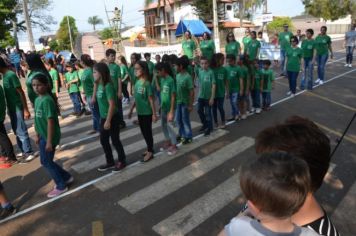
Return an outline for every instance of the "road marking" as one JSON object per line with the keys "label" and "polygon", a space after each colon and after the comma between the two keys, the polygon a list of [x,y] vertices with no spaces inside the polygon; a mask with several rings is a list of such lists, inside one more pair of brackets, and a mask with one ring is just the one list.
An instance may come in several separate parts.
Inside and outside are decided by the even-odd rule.
{"label": "road marking", "polygon": [[331,99],[315,93],[312,93],[308,91],[306,94],[312,96],[316,97],[325,101],[327,101],[331,103],[335,104],[349,110],[356,112],[356,108],[340,103]]}
{"label": "road marking", "polygon": [[[239,182],[239,176],[240,175],[236,174],[231,177],[218,186],[175,213],[159,223],[155,225],[152,229],[159,234],[163,236],[182,236],[188,233],[199,225],[211,216],[219,211],[228,204],[241,194]],[[142,199],[145,199],[145,196],[142,196]]]}
{"label": "road marking", "polygon": [[92,236],[104,236],[104,232],[103,223],[100,221],[95,221],[93,222],[92,223]]}
{"label": "road marking", "polygon": [[134,214],[168,195],[193,181],[206,174],[210,171],[236,156],[254,145],[254,139],[247,137],[242,137],[236,141],[199,160],[168,176],[142,189],[119,201],[118,203],[132,214]]}
{"label": "road marking", "polygon": [[228,133],[228,131],[220,129],[213,133],[207,137],[194,142],[179,149],[178,153],[176,155],[172,156],[165,154],[155,158],[155,161],[148,162],[143,165],[139,165],[135,168],[125,169],[118,175],[113,175],[105,179],[98,182],[93,185],[102,191],[106,191],[114,187],[135,177],[151,170],[166,163],[191,151],[197,148],[221,137]]}
{"label": "road marking", "polygon": [[[324,129],[324,130],[337,136],[340,138],[342,135],[342,133],[333,129],[330,128],[315,121],[313,121],[316,125],[322,129]],[[354,138],[348,135],[346,135],[345,134],[344,139],[347,140],[352,143],[356,144],[356,138]]]}
{"label": "road marking", "polygon": [[[71,170],[72,169],[78,173],[84,173],[96,168],[106,163],[105,153],[104,155],[97,156],[93,158],[91,158],[85,161],[80,162],[71,166]],[[126,156],[130,156],[129,155],[145,148],[146,147],[146,143],[144,139],[142,139],[138,141],[129,145],[126,145],[124,148]],[[165,140],[165,135],[161,132],[160,133],[153,136],[154,141],[156,144]],[[200,123],[195,122],[191,122],[192,129],[196,128],[196,127],[200,126]],[[100,146],[100,142],[98,146],[99,148]],[[84,151],[87,152],[87,150]]]}

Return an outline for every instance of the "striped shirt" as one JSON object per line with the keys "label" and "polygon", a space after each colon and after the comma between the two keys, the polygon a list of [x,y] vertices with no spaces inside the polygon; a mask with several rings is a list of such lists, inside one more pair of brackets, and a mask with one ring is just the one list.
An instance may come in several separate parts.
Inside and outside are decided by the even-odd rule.
{"label": "striped shirt", "polygon": [[340,235],[336,228],[331,221],[325,211],[324,212],[324,216],[306,225],[303,225],[303,227],[306,227],[313,230],[319,234],[325,236],[340,236]]}

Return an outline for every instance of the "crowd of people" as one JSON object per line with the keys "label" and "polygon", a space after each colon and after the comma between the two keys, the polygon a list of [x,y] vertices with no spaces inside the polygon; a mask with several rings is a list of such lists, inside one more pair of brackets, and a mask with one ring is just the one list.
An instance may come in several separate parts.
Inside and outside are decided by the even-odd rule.
{"label": "crowd of people", "polygon": [[[143,58],[137,52],[130,55],[130,65],[122,54],[117,57],[115,49],[106,50],[106,57],[99,62],[92,60],[89,55],[83,54],[78,61],[66,61],[58,54],[49,50],[44,56],[34,53],[27,54],[21,62],[16,56],[0,57],[0,72],[2,76],[4,88],[0,87],[0,122],[1,168],[8,168],[17,163],[24,163],[32,160],[36,155],[31,146],[25,120],[34,115],[35,141],[39,146],[39,152],[41,163],[55,182],[54,188],[46,195],[50,198],[55,197],[65,192],[74,180],[72,175],[54,161],[55,152],[61,136],[59,121],[61,117],[61,111],[58,99],[60,88],[65,86],[73,104],[73,116],[91,115],[93,123],[90,134],[99,133],[106,163],[96,169],[102,172],[107,171],[118,172],[127,167],[125,149],[120,140],[120,131],[127,126],[123,114],[123,105],[130,105],[128,119],[131,119],[136,109],[137,119],[132,122],[139,126],[147,147],[142,156],[142,163],[150,161],[154,158],[154,142],[151,124],[160,118],[165,140],[160,150],[174,156],[178,151],[178,142],[187,145],[193,142],[190,114],[193,110],[194,101],[197,100],[197,110],[202,126],[199,131],[208,137],[215,128],[225,129],[227,121],[236,121],[247,118],[249,113],[259,113],[271,109],[271,94],[275,78],[271,60],[258,60],[262,35],[246,28],[246,34],[242,41],[242,48],[232,32],[226,38],[225,54],[215,52],[215,44],[208,33],[204,33],[198,48],[189,31],[185,32],[185,39],[182,44],[182,55],[156,55],[154,64],[149,53],[145,53]],[[263,219],[283,219],[287,224],[278,230],[296,230],[290,222],[300,225],[308,225],[315,230],[319,223],[312,221],[305,222],[298,215],[309,199],[311,205],[318,206],[313,219],[329,219],[311,194],[321,186],[320,180],[325,174],[330,160],[325,152],[325,166],[313,173],[314,168],[307,158],[315,158],[311,156],[298,156],[302,152],[290,150],[297,147],[309,150],[307,146],[299,147],[301,140],[297,139],[295,145],[285,150],[285,146],[273,146],[274,141],[261,141],[257,149],[263,145],[266,152],[274,152],[261,156],[254,164],[242,171],[241,186],[248,200],[248,207],[260,221],[253,223],[275,231],[259,218],[263,212]],[[318,79],[314,82],[321,85],[324,81],[325,65],[329,55],[333,56],[330,37],[326,33],[326,26],[321,27],[321,33],[313,40],[313,29],[307,29],[305,39],[289,32],[287,24],[278,36],[278,42],[281,48],[281,75],[287,75],[290,89],[287,94],[293,97],[296,93],[297,80],[300,70],[305,72],[299,88],[313,89],[313,64],[317,60],[318,68]],[[268,194],[261,190],[261,196],[270,196],[263,200],[250,196],[266,177],[266,176],[290,175],[288,183],[280,184],[280,189]],[[300,118],[285,123],[291,129],[287,133],[294,137],[299,133],[293,132],[294,127],[312,129],[326,145],[325,135],[320,132],[316,126]],[[16,156],[4,125],[6,111],[6,107],[21,155]],[[235,235],[235,225],[243,225],[248,228],[251,220],[244,219],[230,223],[222,234]],[[0,198],[1,204],[9,215],[16,209],[9,202]],[[270,133],[271,137],[277,139],[274,143],[285,142],[290,138],[281,136],[285,133]],[[228,119],[225,112],[225,99],[229,99],[231,115]],[[279,204],[279,193],[292,194],[295,198],[282,199]],[[22,88],[19,77],[26,77],[26,96]],[[34,114],[30,114],[27,103],[27,96],[34,110]],[[114,158],[110,139],[118,155],[117,162]],[[280,212],[269,208],[277,205],[281,206]],[[256,168],[261,169],[259,176],[253,173]],[[0,196],[5,196],[0,182]],[[319,181],[316,186],[312,185],[315,177]],[[324,150],[324,152],[330,151],[329,142]],[[277,203],[263,204],[276,199]],[[348,56],[348,63],[352,62],[352,57]],[[178,134],[173,128],[178,125]],[[309,232],[301,235],[314,235]],[[260,138],[266,137],[261,132]],[[298,157],[308,162],[299,161]],[[334,227],[334,235],[338,235]],[[274,184],[278,185],[278,178]]]}

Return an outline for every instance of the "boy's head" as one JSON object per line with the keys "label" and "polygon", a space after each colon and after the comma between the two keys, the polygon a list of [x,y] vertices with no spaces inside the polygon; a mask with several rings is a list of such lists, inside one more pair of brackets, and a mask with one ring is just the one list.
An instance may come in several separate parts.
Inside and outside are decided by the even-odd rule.
{"label": "boy's head", "polygon": [[145,57],[146,61],[150,61],[151,59],[151,54],[149,53],[144,53],[144,59]]}
{"label": "boy's head", "polygon": [[105,54],[106,56],[106,60],[107,58],[108,63],[111,63],[115,62],[116,56],[116,51],[113,49],[107,49]]}
{"label": "boy's head", "polygon": [[271,67],[271,61],[269,60],[264,60],[263,63],[264,70],[265,68],[266,70],[269,69],[270,65]]}
{"label": "boy's head", "polygon": [[200,64],[202,69],[207,70],[209,66],[209,62],[207,58],[203,56],[200,58]]}
{"label": "boy's head", "polygon": [[228,64],[231,65],[235,65],[236,63],[236,56],[232,54],[228,54],[227,56],[226,54],[226,59]]}
{"label": "boy's head", "polygon": [[178,58],[176,66],[177,66],[177,71],[180,72],[187,69],[190,63],[188,58],[183,56],[179,58]]}
{"label": "boy's head", "polygon": [[260,213],[269,216],[279,218],[288,218],[298,211],[303,204],[310,189],[310,176],[308,166],[305,162],[299,158],[294,157],[284,152],[274,152],[270,153],[264,153],[254,162],[242,168],[240,176],[240,183],[241,189],[248,201],[249,208],[257,219]]}
{"label": "boy's head", "polygon": [[263,35],[262,31],[259,31],[258,34],[258,38],[261,39]]}
{"label": "boy's head", "polygon": [[250,35],[252,39],[256,39],[256,31],[251,31]]}
{"label": "boy's head", "polygon": [[161,57],[158,53],[155,57],[156,63],[162,62],[161,61]]}

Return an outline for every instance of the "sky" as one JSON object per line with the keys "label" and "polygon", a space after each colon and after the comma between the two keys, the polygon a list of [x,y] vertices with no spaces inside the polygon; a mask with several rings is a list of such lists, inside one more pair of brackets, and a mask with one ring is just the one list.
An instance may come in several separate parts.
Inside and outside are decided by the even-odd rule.
{"label": "sky", "polygon": [[[107,17],[105,11],[104,2],[108,11],[113,11],[116,6],[120,8],[123,6],[123,21],[124,25],[132,26],[144,24],[144,20],[143,13],[138,11],[143,8],[143,4],[144,0],[69,0],[53,0],[53,5],[50,13],[57,23],[51,26],[51,32],[42,32],[38,29],[33,29],[34,37],[36,41],[42,35],[55,34],[64,15],[69,15],[74,17],[78,28],[80,32],[85,32],[92,31],[92,26],[87,23],[88,17],[97,15],[104,21],[104,25],[98,25],[97,29],[102,29],[108,26]],[[299,14],[305,10],[301,0],[268,0],[268,11],[275,15],[294,16]],[[26,40],[27,37],[25,33],[21,33],[19,36],[20,41]],[[109,18],[113,16],[113,12],[109,12]]]}

